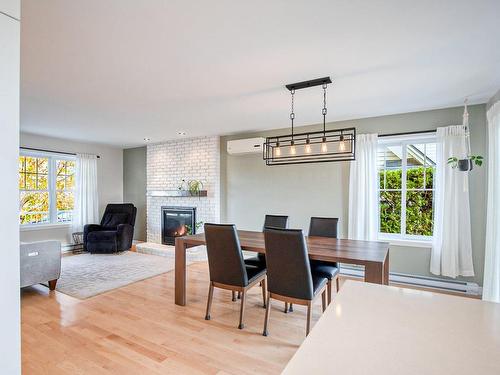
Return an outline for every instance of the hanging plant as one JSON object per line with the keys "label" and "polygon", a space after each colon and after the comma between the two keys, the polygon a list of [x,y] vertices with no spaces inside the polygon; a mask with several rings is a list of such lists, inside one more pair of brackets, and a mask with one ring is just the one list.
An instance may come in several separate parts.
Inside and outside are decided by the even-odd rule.
{"label": "hanging plant", "polygon": [[477,155],[471,155],[464,159],[459,159],[456,157],[452,157],[448,158],[448,164],[453,168],[458,168],[459,171],[468,171],[472,170],[474,165],[478,166],[478,167],[482,166],[484,160],[483,156]]}
{"label": "hanging plant", "polygon": [[471,155],[470,137],[469,114],[467,108],[467,104],[468,100],[466,98],[464,102],[463,124],[466,129],[466,133],[465,137],[467,142],[467,151],[468,157],[461,159],[453,156],[448,158],[448,164],[453,168],[458,168],[459,171],[467,172],[472,170],[475,165],[479,167],[482,166],[484,160],[483,156],[477,155]]}

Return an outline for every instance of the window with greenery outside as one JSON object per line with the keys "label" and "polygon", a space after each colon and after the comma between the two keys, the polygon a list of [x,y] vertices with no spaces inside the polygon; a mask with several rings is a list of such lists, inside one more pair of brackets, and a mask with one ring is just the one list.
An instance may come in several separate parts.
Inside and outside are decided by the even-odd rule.
{"label": "window with greenery outside", "polygon": [[71,222],[74,208],[74,186],[75,160],[61,160],[54,157],[46,156],[39,156],[23,155],[19,157],[19,182],[20,198],[19,202],[20,216],[20,224],[42,224]]}
{"label": "window with greenery outside", "polygon": [[49,206],[49,189],[48,180],[49,158],[39,158],[35,157],[21,156],[19,159],[19,178],[20,200],[20,224],[37,223],[50,223]]}
{"label": "window with greenery outside", "polygon": [[[379,221],[379,232],[383,234],[406,236],[432,236],[433,230],[433,190],[435,150],[435,144],[402,144],[388,147],[383,145],[379,152],[379,210],[380,214]],[[405,174],[405,180],[402,179]]]}

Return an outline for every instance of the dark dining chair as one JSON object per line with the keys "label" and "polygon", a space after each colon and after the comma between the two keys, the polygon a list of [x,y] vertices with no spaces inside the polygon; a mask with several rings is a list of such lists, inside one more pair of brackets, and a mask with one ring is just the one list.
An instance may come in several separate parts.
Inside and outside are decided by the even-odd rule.
{"label": "dark dining chair", "polygon": [[204,225],[209,268],[210,280],[208,299],[205,319],[210,321],[211,315],[210,315],[213,296],[213,292],[215,287],[232,291],[234,297],[234,292],[238,291],[241,295],[240,319],[238,329],[244,329],[244,317],[246,294],[248,290],[260,282],[261,284],[264,307],[266,307],[266,270],[255,266],[245,265],[241,248],[235,225],[217,224],[207,224]]}
{"label": "dark dining chair", "polygon": [[267,337],[268,331],[271,299],[307,306],[306,336],[310,333],[312,308],[314,300],[321,294],[323,312],[326,308],[326,294],[327,278],[316,275],[311,272],[307,246],[302,230],[290,229],[265,229],[264,234],[265,241],[268,287],[263,335]]}
{"label": "dark dining chair", "polygon": [[[265,215],[265,219],[263,227],[263,232],[267,228],[275,228],[286,229],[288,226],[288,216],[280,215]],[[253,265],[261,268],[266,266],[265,255],[260,253],[256,256],[245,259],[245,263],[249,265]]]}
{"label": "dark dining chair", "polygon": [[[330,305],[332,298],[332,286],[333,280],[335,280],[337,293],[339,290],[339,265],[335,262],[329,262],[316,260],[312,260],[311,263],[312,272],[320,276],[328,278],[327,290],[328,288],[328,302]],[[309,237],[318,237],[337,238],[338,230],[338,218],[311,217],[309,229]]]}

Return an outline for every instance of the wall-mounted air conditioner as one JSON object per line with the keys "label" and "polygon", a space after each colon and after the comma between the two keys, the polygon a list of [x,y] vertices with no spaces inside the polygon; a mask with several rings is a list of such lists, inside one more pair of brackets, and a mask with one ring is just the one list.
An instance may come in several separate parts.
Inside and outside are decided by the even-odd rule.
{"label": "wall-mounted air conditioner", "polygon": [[234,140],[227,142],[227,150],[228,154],[233,155],[237,155],[258,153],[262,154],[263,144],[266,138],[258,137],[257,138],[253,138]]}

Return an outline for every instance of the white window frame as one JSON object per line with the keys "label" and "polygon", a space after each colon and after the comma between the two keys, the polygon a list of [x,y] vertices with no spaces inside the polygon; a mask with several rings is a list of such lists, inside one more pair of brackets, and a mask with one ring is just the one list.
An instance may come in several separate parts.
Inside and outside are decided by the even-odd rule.
{"label": "white window frame", "polygon": [[[34,223],[20,224],[20,230],[45,229],[71,226],[71,221],[65,222],[57,222],[57,206],[56,208],[57,201],[56,195],[57,191],[56,186],[56,164],[58,160],[64,160],[75,161],[77,160],[75,156],[64,154],[53,153],[38,151],[29,151],[21,150],[19,156],[42,158],[48,158],[48,188],[47,190],[49,194],[49,223]],[[22,191],[30,191],[28,190],[23,190],[19,189],[19,198]]]}
{"label": "white window frame", "polygon": [[[411,144],[417,144],[436,143],[436,137],[435,133],[422,133],[416,134],[397,136],[383,137],[379,137],[378,142],[378,147],[397,146],[402,146],[402,156],[401,167],[402,171],[401,178],[401,230],[399,234],[384,233],[380,232],[380,203],[377,204],[377,215],[378,237],[379,240],[389,241],[393,245],[421,247],[429,248],[432,242],[434,236],[412,235],[406,234],[406,201],[407,191],[406,187],[407,181],[407,146]],[[377,194],[379,200],[380,198],[380,193],[379,170],[377,166]],[[434,200],[435,194],[433,194],[433,215],[434,213]],[[412,191],[419,191],[419,189],[412,189]],[[435,191],[434,185],[432,191]],[[423,191],[429,189],[420,189]]]}

